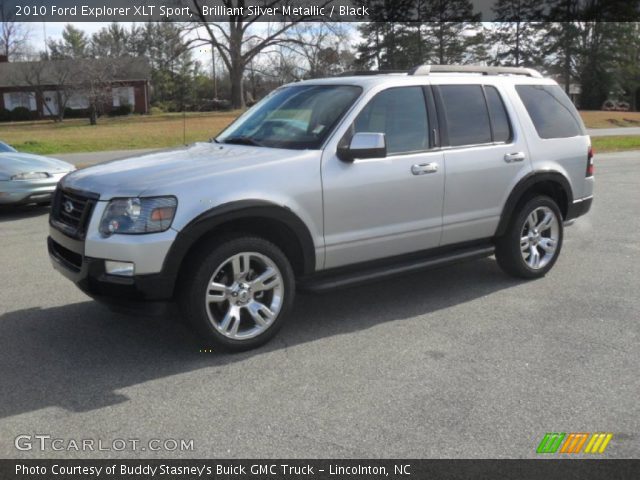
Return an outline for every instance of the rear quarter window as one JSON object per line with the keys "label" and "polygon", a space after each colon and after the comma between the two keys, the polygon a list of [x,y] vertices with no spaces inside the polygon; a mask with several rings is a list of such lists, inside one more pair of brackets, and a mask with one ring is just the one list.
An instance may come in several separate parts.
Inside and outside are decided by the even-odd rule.
{"label": "rear quarter window", "polygon": [[516,89],[533,123],[540,138],[546,139],[575,137],[586,134],[578,113],[571,101],[560,87],[556,85],[517,85]]}

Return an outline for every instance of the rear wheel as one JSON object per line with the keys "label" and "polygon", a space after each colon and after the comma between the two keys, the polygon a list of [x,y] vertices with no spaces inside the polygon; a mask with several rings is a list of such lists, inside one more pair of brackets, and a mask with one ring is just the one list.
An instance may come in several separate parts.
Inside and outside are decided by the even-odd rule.
{"label": "rear wheel", "polygon": [[560,253],[563,240],[563,224],[562,215],[555,201],[546,196],[536,196],[524,203],[511,220],[504,235],[496,241],[496,258],[501,268],[510,275],[529,279],[542,277],[553,267]]}
{"label": "rear wheel", "polygon": [[183,311],[194,326],[210,342],[227,350],[246,350],[263,344],[273,337],[281,326],[293,302],[295,283],[293,271],[286,257],[278,247],[263,239],[251,237],[237,237],[223,240],[221,244],[208,252],[204,250],[193,259],[187,270],[180,298]]}

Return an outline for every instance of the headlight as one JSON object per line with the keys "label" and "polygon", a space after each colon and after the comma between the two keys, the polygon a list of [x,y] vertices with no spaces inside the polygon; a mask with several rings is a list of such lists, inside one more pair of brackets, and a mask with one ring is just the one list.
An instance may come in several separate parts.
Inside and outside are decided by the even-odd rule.
{"label": "headlight", "polygon": [[47,173],[43,172],[26,172],[24,173],[20,173],[15,175],[10,178],[13,180],[27,180],[47,178],[50,176]]}
{"label": "headlight", "polygon": [[167,230],[171,225],[176,211],[177,201],[175,197],[151,197],[147,198],[124,198],[111,200],[105,210],[100,223],[100,233],[106,236],[116,233],[123,234],[136,234],[160,232]]}

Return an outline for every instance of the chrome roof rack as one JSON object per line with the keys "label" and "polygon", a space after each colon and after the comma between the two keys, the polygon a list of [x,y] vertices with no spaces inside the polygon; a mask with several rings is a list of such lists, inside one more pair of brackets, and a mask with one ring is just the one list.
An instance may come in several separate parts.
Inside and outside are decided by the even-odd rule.
{"label": "chrome roof rack", "polygon": [[372,76],[376,75],[397,74],[407,74],[406,70],[364,70],[366,71],[358,70],[354,70],[350,71],[346,71],[342,73],[335,75],[337,77],[360,76]]}
{"label": "chrome roof rack", "polygon": [[523,75],[536,78],[544,77],[537,71],[529,68],[511,67],[478,66],[476,65],[420,65],[415,67],[408,72],[409,75],[428,75],[432,73],[476,73],[484,75]]}

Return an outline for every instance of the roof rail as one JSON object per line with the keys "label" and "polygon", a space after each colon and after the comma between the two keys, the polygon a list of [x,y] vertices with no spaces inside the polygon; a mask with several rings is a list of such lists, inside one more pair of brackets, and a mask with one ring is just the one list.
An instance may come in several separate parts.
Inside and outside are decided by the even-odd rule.
{"label": "roof rail", "polygon": [[498,67],[488,66],[466,65],[420,65],[415,67],[408,72],[409,75],[428,75],[432,73],[478,73],[484,75],[523,75],[538,78],[542,78],[542,74],[535,70],[527,68],[515,67]]}
{"label": "roof rail", "polygon": [[336,77],[359,76],[371,76],[375,75],[396,74],[405,74],[408,72],[405,70],[363,70],[365,71],[357,70],[352,71],[347,71],[336,75]]}

